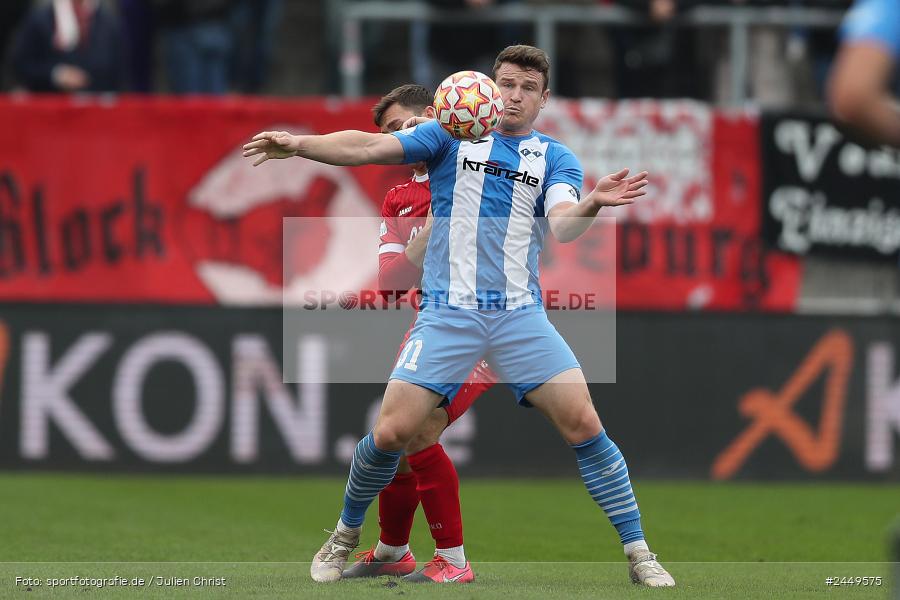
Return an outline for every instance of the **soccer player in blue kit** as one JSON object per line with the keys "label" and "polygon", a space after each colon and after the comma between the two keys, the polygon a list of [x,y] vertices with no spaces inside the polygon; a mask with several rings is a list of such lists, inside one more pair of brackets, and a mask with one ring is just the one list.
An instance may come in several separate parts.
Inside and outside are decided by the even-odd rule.
{"label": "soccer player in blue kit", "polygon": [[897,68],[900,57],[900,0],[857,0],[847,15],[840,29],[842,42],[831,73],[828,88],[829,102],[835,117],[865,134],[874,141],[900,147],[900,101],[897,96],[898,90]]}
{"label": "soccer player in blue kit", "polygon": [[545,315],[538,280],[538,258],[547,229],[561,242],[570,242],[585,232],[602,207],[628,204],[646,192],[647,172],[629,177],[627,168],[602,178],[591,192],[581,199],[583,172],[572,152],[559,142],[533,130],[533,124],[549,97],[549,59],[541,49],[522,45],[505,48],[496,59],[493,72],[504,102],[504,115],[496,131],[481,140],[461,141],[448,135],[434,120],[389,135],[343,130],[325,135],[292,135],[286,132],[262,132],[244,147],[246,157],[256,156],[255,166],[273,158],[301,157],[333,165],[392,164],[426,161],[431,180],[433,223],[425,258],[422,285],[422,307],[405,348],[391,374],[375,428],[356,447],[345,492],[344,505],[337,527],[313,559],[310,576],[318,582],[339,581],[350,552],[357,546],[366,509],[395,474],[402,450],[434,409],[450,397],[482,355],[514,392],[520,404],[538,408],[554,425],[576,453],[578,467],[587,490],[618,532],[628,560],[631,581],[653,587],[672,586],[676,583],[648,548],[624,458],[601,424],[576,357]]}

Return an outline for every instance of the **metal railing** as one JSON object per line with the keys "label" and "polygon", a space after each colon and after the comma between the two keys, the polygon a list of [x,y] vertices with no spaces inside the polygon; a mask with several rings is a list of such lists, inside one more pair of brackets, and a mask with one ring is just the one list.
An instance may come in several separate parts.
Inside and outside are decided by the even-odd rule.
{"label": "metal railing", "polygon": [[[361,38],[361,29],[364,22],[387,22],[461,24],[490,23],[521,23],[534,25],[536,45],[546,51],[552,59],[556,52],[556,29],[559,24],[573,24],[603,26],[634,26],[648,24],[647,18],[626,8],[614,5],[596,6],[510,4],[473,11],[454,11],[437,9],[419,2],[356,1],[340,3],[341,47],[340,65],[342,93],[345,97],[359,97],[363,90],[364,61]],[[751,27],[764,26],[789,28],[800,26],[814,28],[835,29],[844,15],[842,10],[793,6],[787,7],[744,7],[698,6],[677,17],[679,24],[696,27],[723,27],[729,29],[729,52],[731,61],[730,104],[737,105],[745,104],[749,65],[749,31]]]}

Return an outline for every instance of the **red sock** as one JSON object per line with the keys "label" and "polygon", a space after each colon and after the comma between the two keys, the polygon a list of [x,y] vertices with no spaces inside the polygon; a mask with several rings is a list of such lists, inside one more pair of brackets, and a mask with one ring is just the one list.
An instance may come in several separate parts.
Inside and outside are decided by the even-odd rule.
{"label": "red sock", "polygon": [[393,546],[402,546],[408,544],[415,513],[419,500],[416,476],[412,473],[397,473],[389,485],[379,493],[379,524],[381,528],[380,540],[385,544]]}
{"label": "red sock", "polygon": [[418,493],[437,548],[452,548],[463,544],[462,522],[459,495],[459,480],[455,467],[441,445],[437,443],[419,452],[407,456],[408,463],[416,477]]}

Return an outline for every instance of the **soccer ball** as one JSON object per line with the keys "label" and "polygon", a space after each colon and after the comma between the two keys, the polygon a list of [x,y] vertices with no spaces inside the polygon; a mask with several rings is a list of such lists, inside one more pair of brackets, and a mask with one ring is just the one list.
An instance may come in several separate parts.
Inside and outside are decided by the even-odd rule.
{"label": "soccer ball", "polygon": [[446,78],[439,86],[435,94],[434,107],[437,119],[442,127],[453,137],[462,140],[475,140],[486,136],[492,132],[501,120],[504,108],[499,88],[492,79],[480,72],[468,70],[455,73]]}

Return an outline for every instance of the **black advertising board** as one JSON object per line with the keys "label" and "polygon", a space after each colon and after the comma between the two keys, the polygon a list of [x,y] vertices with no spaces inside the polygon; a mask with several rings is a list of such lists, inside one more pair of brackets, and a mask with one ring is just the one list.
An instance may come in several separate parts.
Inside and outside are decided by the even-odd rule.
{"label": "black advertising board", "polygon": [[775,248],[801,255],[820,253],[849,257],[896,261],[900,247],[900,150],[886,147],[865,147],[825,118],[787,113],[764,113],[760,119],[762,185],[763,236]]}
{"label": "black advertising board", "polygon": [[[130,472],[344,474],[355,444],[374,420],[383,384],[281,383],[281,310],[186,307],[3,305],[0,316],[0,468]],[[628,313],[617,316],[617,384],[591,384],[593,399],[610,435],[622,449],[633,473],[647,477],[706,479],[843,479],[900,480],[900,320],[893,318],[842,318],[758,315]],[[519,408],[501,384],[486,394],[467,415],[445,433],[444,444],[464,474],[492,476],[571,476],[576,472],[572,452],[535,410]],[[333,339],[316,348],[327,355]]]}

